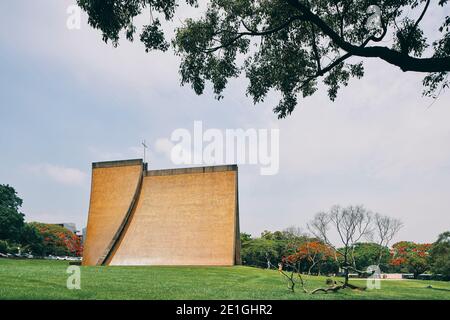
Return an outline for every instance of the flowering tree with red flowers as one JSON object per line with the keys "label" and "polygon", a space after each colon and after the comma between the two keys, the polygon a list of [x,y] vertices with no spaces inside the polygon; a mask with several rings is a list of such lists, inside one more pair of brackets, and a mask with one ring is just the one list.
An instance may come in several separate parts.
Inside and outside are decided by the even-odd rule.
{"label": "flowering tree with red flowers", "polygon": [[37,229],[44,239],[44,250],[45,254],[79,256],[81,256],[83,248],[82,246],[81,239],[75,234],[71,231],[59,225],[52,224],[36,223],[32,223]]}
{"label": "flowering tree with red flowers", "polygon": [[392,246],[391,255],[391,265],[399,267],[405,269],[409,272],[413,273],[415,279],[420,274],[426,271],[430,268],[430,252],[432,245],[427,243],[423,244],[414,243],[414,242],[403,241],[397,243]]}
{"label": "flowering tree with red flowers", "polygon": [[306,261],[308,265],[308,273],[309,275],[315,266],[318,270],[318,274],[320,274],[321,266],[326,261],[334,256],[334,252],[330,247],[323,243],[319,241],[308,241],[299,246],[296,251],[293,255],[288,256],[288,260],[292,263],[298,263],[304,261]]}

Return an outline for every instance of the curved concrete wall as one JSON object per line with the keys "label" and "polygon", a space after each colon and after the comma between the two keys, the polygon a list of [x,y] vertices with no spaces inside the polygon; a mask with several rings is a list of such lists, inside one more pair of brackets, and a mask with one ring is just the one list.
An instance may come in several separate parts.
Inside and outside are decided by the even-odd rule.
{"label": "curved concrete wall", "polygon": [[238,203],[238,177],[237,166],[223,166],[146,171],[142,162],[122,161],[93,164],[91,201],[83,261],[83,265],[229,265],[240,264],[240,249]]}
{"label": "curved concrete wall", "polygon": [[143,165],[141,160],[98,163],[93,163],[91,187],[91,194],[87,229],[83,257],[83,265],[96,265],[101,264],[111,245],[113,240],[125,218],[136,192],[143,169]]}
{"label": "curved concrete wall", "polygon": [[110,262],[111,265],[232,265],[236,264],[237,206],[237,171],[223,171],[222,172],[190,173],[167,175],[146,176],[143,181],[141,193],[133,216]]}

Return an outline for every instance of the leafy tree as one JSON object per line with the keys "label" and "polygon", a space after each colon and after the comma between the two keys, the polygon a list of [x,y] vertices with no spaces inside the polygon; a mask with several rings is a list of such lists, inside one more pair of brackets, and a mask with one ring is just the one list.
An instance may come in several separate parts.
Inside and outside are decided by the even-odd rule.
{"label": "leafy tree", "polygon": [[14,241],[20,240],[21,231],[24,224],[24,216],[19,210],[22,204],[22,199],[18,197],[16,192],[14,188],[8,185],[0,185],[0,239]]}
{"label": "leafy tree", "polygon": [[261,234],[261,238],[268,240],[274,240],[275,236],[274,238],[274,233],[270,232],[272,231],[264,230]]}
{"label": "leafy tree", "polygon": [[246,233],[240,233],[240,239],[241,243],[247,242],[252,240],[252,236],[250,234]]}
{"label": "leafy tree", "polygon": [[270,265],[280,260],[281,259],[285,245],[282,241],[270,240],[263,238],[256,238],[246,242],[242,243],[241,253],[243,264],[248,265],[266,268],[272,266]]}
{"label": "leafy tree", "polygon": [[280,231],[276,231],[272,232],[267,230],[264,230],[261,234],[261,238],[263,238],[269,240],[270,240],[293,241],[295,241],[294,242],[299,240],[304,241],[308,238],[306,234],[301,231],[301,229],[293,226]]}
{"label": "leafy tree", "polygon": [[20,250],[23,248],[22,247],[20,243],[10,241],[6,240],[0,240],[0,253],[18,254],[20,252],[24,252]]}
{"label": "leafy tree", "polygon": [[281,260],[283,256],[287,256],[293,254],[298,246],[309,239],[296,228],[292,227],[284,230],[271,232],[266,230],[261,233],[261,237],[253,239],[250,235],[241,232],[241,253],[243,264],[267,268],[273,268]]}
{"label": "leafy tree", "polygon": [[[390,253],[388,248],[375,243],[358,243],[354,245],[353,254],[354,266],[361,270],[366,270],[368,266],[374,265],[378,265],[382,269],[386,270],[389,263]],[[381,253],[381,261],[380,258],[380,251]]]}
{"label": "leafy tree", "polygon": [[81,256],[82,252],[82,246],[80,238],[71,231],[61,226],[53,224],[47,224],[34,222],[30,224],[37,229],[39,233],[43,238],[43,250],[45,255],[62,255]]}
{"label": "leafy tree", "polygon": [[430,269],[430,254],[431,244],[420,244],[406,241],[402,241],[397,243],[393,245],[392,250],[392,254],[391,265],[399,267],[405,271],[413,273],[415,279],[420,274]]}
{"label": "leafy tree", "polygon": [[[269,91],[274,90],[281,93],[281,100],[273,110],[280,118],[289,115],[297,105],[298,96],[309,97],[317,91],[319,78],[323,77],[323,82],[328,89],[328,95],[331,100],[335,99],[340,88],[347,85],[351,77],[362,78],[364,74],[363,61],[354,60],[372,58],[398,67],[403,71],[424,72],[424,94],[435,97],[441,89],[450,86],[447,77],[450,67],[450,16],[446,16],[432,35],[426,36],[421,26],[424,21],[435,19],[428,14],[430,7],[445,8],[449,0],[362,0],[358,1],[346,0],[323,1],[319,0],[210,0],[206,10],[199,19],[188,18],[177,31],[172,43],[176,52],[181,58],[180,72],[182,85],[189,84],[198,95],[203,93],[207,82],[212,84],[215,95],[220,99],[229,80],[244,72],[249,81],[247,94],[253,98],[254,103],[262,102]],[[167,51],[169,44],[165,38],[160,19],[173,20],[179,2],[174,0],[77,0],[78,5],[89,14],[89,23],[93,28],[100,29],[105,42],[110,41],[117,47],[122,30],[128,40],[133,40],[137,30],[134,18],[144,12],[150,11],[151,21],[142,27],[139,38],[144,43],[146,51],[155,50]],[[197,0],[184,0],[188,5],[197,6]]]}
{"label": "leafy tree", "polygon": [[439,235],[437,241],[433,244],[430,252],[431,266],[431,271],[436,274],[442,274],[446,280],[450,280],[450,230]]}
{"label": "leafy tree", "polygon": [[56,225],[37,223],[24,223],[24,213],[18,212],[23,202],[18,196],[14,188],[8,185],[0,185],[0,252],[17,252],[17,248],[20,247],[22,252],[31,252],[32,254],[41,256],[50,254],[61,255],[81,255],[82,251],[81,239],[73,233],[64,227]]}
{"label": "leafy tree", "polygon": [[309,241],[304,243],[298,247],[295,253],[286,258],[292,263],[298,263],[304,261],[307,263],[308,269],[308,274],[311,274],[312,270],[315,268],[320,276],[321,271],[321,267],[324,263],[328,261],[334,257],[334,252],[332,248],[325,244],[319,241]]}
{"label": "leafy tree", "polygon": [[7,253],[8,251],[9,244],[8,243],[6,240],[0,240],[0,253]]}
{"label": "leafy tree", "polygon": [[22,229],[20,241],[22,246],[22,251],[28,251],[32,254],[38,256],[42,256],[45,254],[45,250],[44,237],[40,233],[38,229],[35,224],[31,223],[25,223]]}

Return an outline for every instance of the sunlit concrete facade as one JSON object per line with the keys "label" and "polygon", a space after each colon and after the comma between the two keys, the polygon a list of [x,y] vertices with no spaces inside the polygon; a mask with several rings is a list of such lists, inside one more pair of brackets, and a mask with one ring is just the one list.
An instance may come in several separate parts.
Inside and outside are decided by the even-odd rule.
{"label": "sunlit concrete facade", "polygon": [[117,161],[94,163],[92,167],[91,197],[83,258],[83,265],[217,265],[226,266],[240,264],[239,218],[238,193],[238,171],[236,165],[157,170],[148,171],[142,160]]}

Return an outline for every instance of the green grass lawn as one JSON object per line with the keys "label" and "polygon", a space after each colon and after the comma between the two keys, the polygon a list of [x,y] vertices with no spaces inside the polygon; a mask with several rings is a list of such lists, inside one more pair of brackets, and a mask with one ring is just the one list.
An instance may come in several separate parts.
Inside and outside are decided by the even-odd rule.
{"label": "green grass lawn", "polygon": [[[298,290],[294,293],[290,292],[284,279],[275,271],[241,266],[231,267],[81,267],[81,290],[68,290],[66,286],[68,263],[63,261],[29,260],[14,260],[0,259],[0,299],[445,299],[450,300],[450,283],[437,281],[404,280],[398,281],[389,280],[381,282],[381,289],[361,292],[348,289],[335,293],[308,295]],[[324,285],[325,277],[306,276],[307,287],[312,289]],[[364,285],[364,280],[353,280],[353,283]],[[426,288],[429,284],[433,288]]]}

